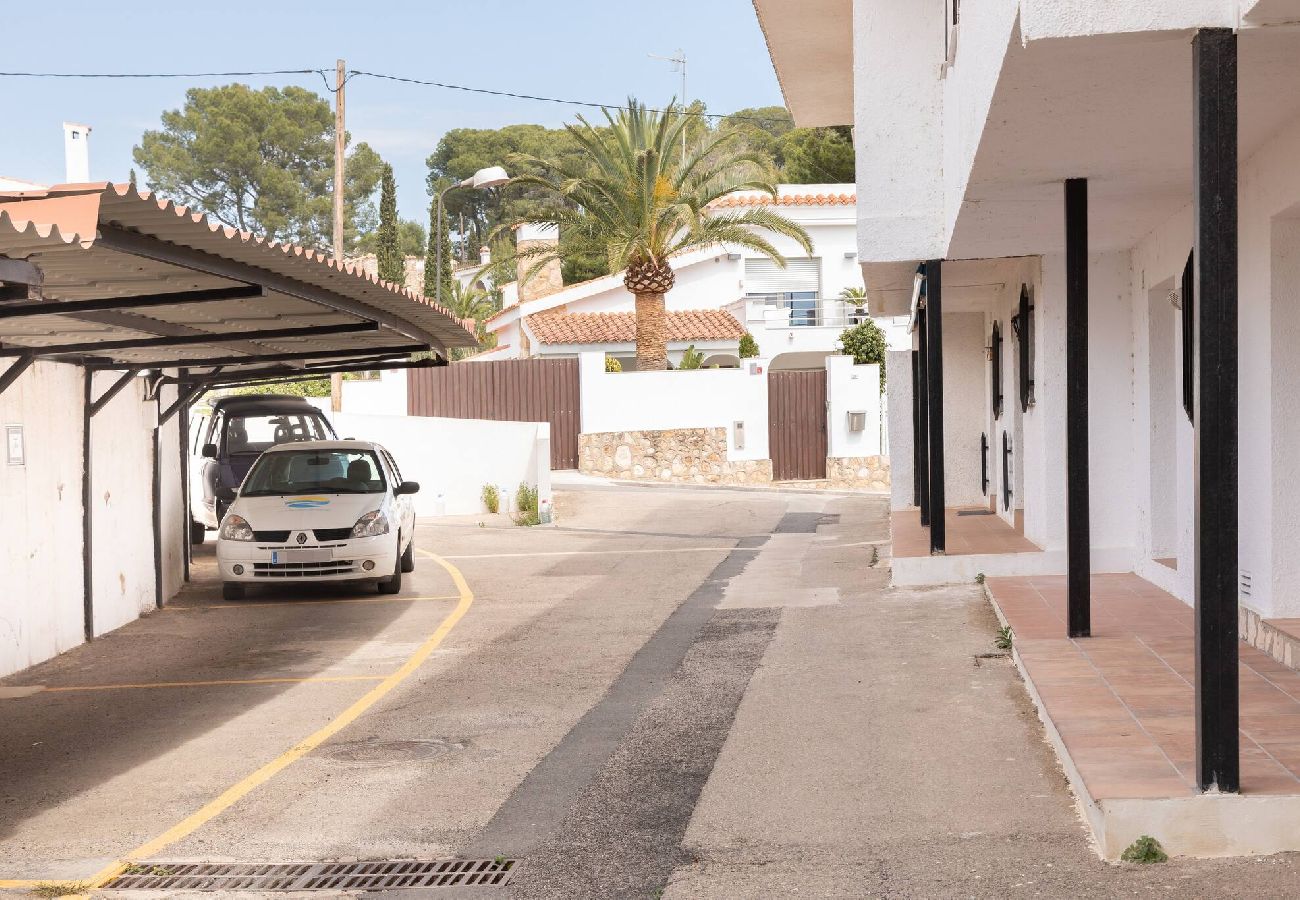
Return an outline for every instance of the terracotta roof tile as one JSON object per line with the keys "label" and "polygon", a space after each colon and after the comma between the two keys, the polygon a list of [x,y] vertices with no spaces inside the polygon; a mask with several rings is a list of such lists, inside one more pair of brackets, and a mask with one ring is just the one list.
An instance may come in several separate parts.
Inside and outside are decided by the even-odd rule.
{"label": "terracotta roof tile", "polygon": [[728,208],[762,206],[766,205],[801,206],[854,205],[856,201],[856,195],[847,193],[831,194],[822,193],[812,194],[787,194],[774,198],[766,194],[738,193],[722,197],[710,204],[710,208]]}
{"label": "terracotta roof tile", "polygon": [[[554,313],[546,312],[527,316],[524,320],[539,343],[546,344],[580,344],[633,343],[635,339],[635,312],[599,313]],[[723,310],[679,310],[667,312],[668,341],[673,342],[686,342],[698,340],[737,340],[744,335],[744,328],[731,314]]]}

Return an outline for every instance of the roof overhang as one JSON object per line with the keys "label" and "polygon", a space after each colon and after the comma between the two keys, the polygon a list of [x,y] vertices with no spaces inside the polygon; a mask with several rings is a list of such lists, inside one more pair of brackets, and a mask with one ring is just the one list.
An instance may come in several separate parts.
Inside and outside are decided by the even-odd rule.
{"label": "roof overhang", "polygon": [[853,0],[752,0],[787,107],[800,127],[851,125],[853,121]]}
{"label": "roof overhang", "polygon": [[[1064,248],[1063,179],[1089,178],[1089,233],[1092,252],[1110,252],[1130,248],[1193,201],[1192,30],[1085,36],[1023,42],[1018,31],[1010,40],[962,200],[952,226],[948,257],[975,258],[1061,252]],[[1289,28],[1243,28],[1239,33],[1239,158],[1245,163],[1269,139],[1300,114],[1300,93],[1286,87],[1300,84],[1300,32]]]}
{"label": "roof overhang", "polygon": [[52,359],[102,368],[221,368],[221,378],[379,367],[427,349],[445,357],[449,348],[477,345],[473,332],[448,311],[396,285],[380,281],[311,250],[271,243],[220,225],[128,186],[99,183],[0,194],[0,279],[9,285],[0,296],[0,360]]}

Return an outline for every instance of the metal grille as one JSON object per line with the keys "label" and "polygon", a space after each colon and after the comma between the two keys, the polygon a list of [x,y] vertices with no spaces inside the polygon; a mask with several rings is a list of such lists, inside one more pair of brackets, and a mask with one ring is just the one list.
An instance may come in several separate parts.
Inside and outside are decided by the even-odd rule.
{"label": "metal grille", "polygon": [[253,532],[255,540],[259,541],[280,543],[288,540],[290,532],[289,530],[256,530]]}
{"label": "metal grille", "polygon": [[500,887],[508,884],[517,860],[498,858],[469,860],[382,860],[323,863],[302,862],[271,864],[207,864],[154,862],[136,863],[103,887],[110,890],[275,891],[372,891],[398,889],[460,887]]}
{"label": "metal grille", "polygon": [[254,575],[259,577],[280,578],[309,577],[315,576],[345,574],[354,571],[354,560],[333,560],[325,562],[254,563]]}
{"label": "metal grille", "polygon": [[318,541],[340,541],[349,539],[352,535],[353,527],[349,527],[322,529],[313,529],[313,534]]}

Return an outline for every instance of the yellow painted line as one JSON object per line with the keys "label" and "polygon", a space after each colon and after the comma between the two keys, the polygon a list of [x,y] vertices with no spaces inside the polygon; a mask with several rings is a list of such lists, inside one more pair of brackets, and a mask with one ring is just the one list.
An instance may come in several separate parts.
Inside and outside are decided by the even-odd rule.
{"label": "yellow painted line", "polygon": [[409,597],[399,596],[381,596],[369,598],[343,598],[327,600],[309,600],[303,601],[289,600],[264,602],[197,605],[171,605],[163,607],[163,611],[216,610],[223,609],[240,609],[264,607],[274,607],[285,609],[301,606],[316,605],[336,605],[361,603],[365,604],[410,601],[434,601],[459,599],[459,595]]}
{"label": "yellow painted line", "polygon": [[40,884],[49,883],[44,881],[23,879],[0,879],[0,889],[18,889],[33,888]]}
{"label": "yellow painted line", "polygon": [[76,685],[43,687],[41,693],[99,691],[142,689],[242,685],[291,684],[369,681],[382,681],[386,676],[379,675],[344,675],[342,676],[324,676],[248,679],[139,683],[128,683],[93,685]]}
{"label": "yellow painted line", "polygon": [[427,551],[419,550],[421,554],[433,559],[449,573],[458,591],[459,602],[438,627],[401,667],[375,686],[328,724],[301,741],[230,788],[176,825],[107,866],[90,880],[90,888],[101,887],[119,874],[129,863],[154,855],[164,848],[186,837],[220,814],[294,762],[306,755],[353,722],[417,670],[427,659],[468,611],[475,597],[460,571],[444,559]]}

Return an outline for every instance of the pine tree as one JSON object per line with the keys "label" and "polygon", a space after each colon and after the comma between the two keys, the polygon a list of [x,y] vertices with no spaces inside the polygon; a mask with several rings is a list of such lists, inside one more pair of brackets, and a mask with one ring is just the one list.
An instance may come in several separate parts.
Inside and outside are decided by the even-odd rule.
{"label": "pine tree", "polygon": [[405,284],[405,264],[401,249],[398,227],[395,181],[391,165],[385,164],[381,178],[381,194],[377,246],[377,263],[378,275],[380,279],[401,285]]}
{"label": "pine tree", "polygon": [[[436,298],[438,281],[441,277],[444,305],[450,295],[452,282],[451,271],[454,265],[448,224],[445,214],[441,229],[439,229],[437,219],[437,204],[435,199],[430,205],[430,223],[428,232],[424,276],[424,293],[427,298]],[[441,272],[438,267],[437,252],[439,231],[441,231],[442,252],[441,257]]]}

